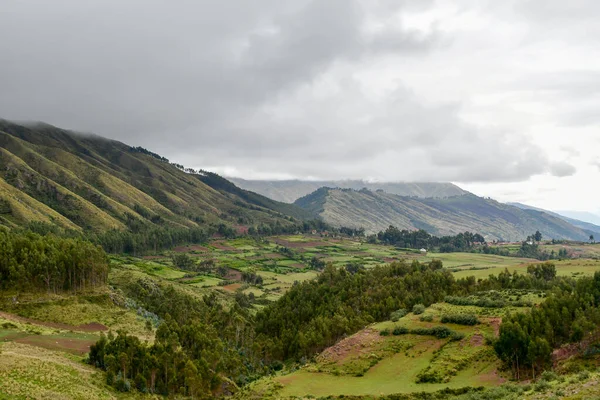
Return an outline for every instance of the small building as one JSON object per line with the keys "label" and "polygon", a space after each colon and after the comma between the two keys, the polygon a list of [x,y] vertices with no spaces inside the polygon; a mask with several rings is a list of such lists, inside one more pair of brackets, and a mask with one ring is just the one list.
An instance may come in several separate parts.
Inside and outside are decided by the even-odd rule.
{"label": "small building", "polygon": [[421,248],[420,251],[421,254],[425,255],[427,254],[427,250],[423,248]]}

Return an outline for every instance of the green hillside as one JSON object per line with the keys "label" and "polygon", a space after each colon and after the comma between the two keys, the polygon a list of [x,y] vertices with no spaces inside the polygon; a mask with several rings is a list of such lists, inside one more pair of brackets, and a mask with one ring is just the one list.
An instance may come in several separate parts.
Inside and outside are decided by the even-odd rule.
{"label": "green hillside", "polygon": [[446,197],[463,195],[468,193],[454,184],[438,182],[370,182],[362,180],[311,181],[295,180],[280,180],[276,181],[260,180],[246,180],[238,178],[228,178],[233,182],[240,187],[266,196],[279,201],[291,203],[299,198],[309,194],[322,187],[342,188],[359,190],[365,188],[372,190],[383,190],[389,193],[405,196],[430,197],[442,198]]}
{"label": "green hillside", "polygon": [[101,232],[111,229],[140,231],[143,227],[164,226],[178,228],[226,224],[230,226],[247,226],[269,223],[289,224],[293,219],[307,217],[308,213],[296,206],[277,202],[260,195],[240,189],[228,181],[212,173],[191,173],[152,152],[96,136],[79,134],[43,124],[21,125],[0,119],[0,224],[8,226],[20,226],[36,220],[51,223],[65,228]]}
{"label": "green hillside", "polygon": [[508,241],[522,240],[537,229],[547,238],[578,240],[587,240],[589,235],[586,231],[550,214],[534,210],[525,210],[470,194],[445,198],[421,198],[400,196],[379,191],[322,188],[296,201],[295,204],[304,208],[333,226],[363,227],[370,233],[379,231],[393,225],[401,229],[423,229],[434,235],[453,235],[466,231],[479,232],[489,240],[494,239]]}

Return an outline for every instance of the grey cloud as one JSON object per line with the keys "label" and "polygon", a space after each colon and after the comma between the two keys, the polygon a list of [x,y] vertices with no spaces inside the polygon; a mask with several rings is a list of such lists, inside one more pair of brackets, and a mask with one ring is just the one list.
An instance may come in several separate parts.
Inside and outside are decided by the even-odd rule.
{"label": "grey cloud", "polygon": [[[0,109],[4,118],[42,120],[63,127],[92,132],[151,149],[185,165],[195,167],[233,168],[244,173],[282,173],[295,177],[342,178],[374,178],[390,180],[519,181],[538,173],[570,174],[565,165],[552,165],[538,148],[524,137],[490,129],[471,126],[460,119],[461,102],[443,105],[427,103],[409,90],[403,82],[391,82],[387,93],[373,95],[367,81],[356,74],[367,64],[401,63],[411,57],[425,57],[447,39],[438,31],[423,32],[406,29],[397,17],[408,10],[429,6],[432,2],[344,0],[268,0],[256,2],[214,0],[165,2],[160,0],[103,1],[47,0],[10,0],[0,15],[0,38],[11,38],[0,42]],[[366,29],[374,22],[378,29]]]}
{"label": "grey cloud", "polygon": [[575,167],[567,163],[563,162],[555,162],[550,165],[550,171],[553,176],[560,177],[565,177],[574,175],[576,171]]}

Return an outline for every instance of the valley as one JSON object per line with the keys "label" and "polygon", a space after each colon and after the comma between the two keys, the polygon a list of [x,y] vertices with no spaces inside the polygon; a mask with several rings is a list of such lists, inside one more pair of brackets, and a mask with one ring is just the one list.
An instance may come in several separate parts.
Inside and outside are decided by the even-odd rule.
{"label": "valley", "polygon": [[[526,274],[528,265],[541,263],[537,260],[473,253],[421,253],[351,238],[310,235],[285,235],[257,238],[214,239],[199,245],[181,246],[151,255],[138,257],[117,255],[110,256],[109,289],[96,289],[76,295],[57,295],[5,292],[0,303],[0,336],[2,352],[0,393],[18,397],[24,395],[81,398],[86,395],[101,398],[112,398],[118,395],[105,385],[101,373],[82,362],[90,348],[104,333],[123,330],[151,343],[162,318],[145,308],[129,287],[136,282],[152,282],[159,287],[171,287],[177,292],[199,300],[211,295],[227,309],[234,305],[245,307],[253,314],[276,302],[298,283],[316,279],[322,267],[315,260],[344,269],[351,265],[360,265],[368,269],[403,260],[425,263],[438,259],[457,278],[469,276],[484,278],[506,270]],[[464,387],[495,388],[509,381],[511,376],[503,369],[490,344],[498,334],[500,321],[506,312],[527,311],[528,306],[505,306],[501,308],[486,308],[438,302],[430,305],[420,314],[408,313],[396,320],[373,323],[336,343],[306,363],[257,380],[237,390],[237,398],[278,398],[338,396],[381,396],[427,392],[435,393],[460,394]],[[600,270],[596,245],[566,245],[578,258],[556,262],[557,275],[569,277],[589,276]],[[443,325],[458,335],[457,339],[394,333],[398,329],[431,328]],[[543,300],[540,292],[524,290],[505,290],[498,295],[509,302],[517,300],[536,304]],[[442,316],[450,314],[476,315],[480,322],[473,326],[440,323]],[[31,373],[42,368],[48,370],[47,379],[31,381]],[[424,373],[438,374],[440,382],[418,383]],[[183,267],[175,265],[182,256],[192,262]],[[69,386],[57,385],[67,372]],[[243,278],[257,275],[261,280]]]}

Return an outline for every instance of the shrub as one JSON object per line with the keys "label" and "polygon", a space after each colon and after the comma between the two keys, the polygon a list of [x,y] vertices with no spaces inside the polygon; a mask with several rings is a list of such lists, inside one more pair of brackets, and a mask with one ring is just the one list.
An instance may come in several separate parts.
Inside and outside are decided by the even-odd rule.
{"label": "shrub", "polygon": [[539,392],[543,392],[547,390],[551,387],[550,383],[544,380],[540,380],[539,382],[534,385],[534,391]]}
{"label": "shrub", "polygon": [[417,304],[413,306],[413,311],[412,309],[413,314],[418,315],[423,314],[425,310],[425,306],[422,304]]}
{"label": "shrub", "polygon": [[554,381],[558,379],[558,375],[555,372],[551,371],[544,371],[540,376],[540,380],[544,380],[548,382],[550,382]]}
{"label": "shrub", "polygon": [[405,309],[398,309],[390,314],[390,319],[394,322],[398,321],[401,318],[408,314],[408,311]]}
{"label": "shrub", "polygon": [[396,336],[405,334],[409,333],[409,329],[405,327],[395,327],[393,331],[392,332],[393,335]]}
{"label": "shrub", "polygon": [[429,314],[425,315],[421,315],[420,320],[420,321],[427,322],[431,322],[433,319],[433,315]]}
{"label": "shrub", "polygon": [[131,389],[131,385],[129,381],[127,380],[122,379],[118,379],[115,383],[115,385],[114,385],[117,390],[123,392],[129,392]]}
{"label": "shrub", "polygon": [[582,371],[577,374],[577,378],[579,381],[583,381],[589,378],[590,377],[590,373],[586,370]]}
{"label": "shrub", "polygon": [[389,329],[384,329],[380,331],[380,336],[389,336],[390,332],[389,333]]}
{"label": "shrub", "polygon": [[446,327],[440,326],[429,328],[419,328],[411,330],[410,329],[410,333],[418,335],[433,336],[441,339],[449,337],[453,332],[453,331]]}
{"label": "shrub", "polygon": [[462,325],[467,325],[472,326],[480,323],[476,315],[470,314],[450,314],[442,316],[441,321],[443,323],[452,323]]}
{"label": "shrub", "polygon": [[113,372],[109,370],[106,375],[106,381],[107,385],[111,386],[114,384],[115,376]]}

